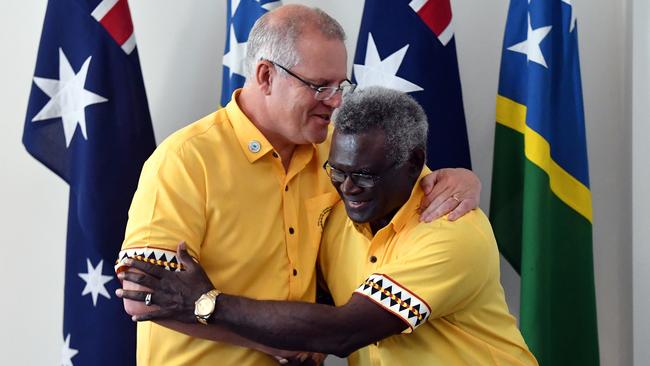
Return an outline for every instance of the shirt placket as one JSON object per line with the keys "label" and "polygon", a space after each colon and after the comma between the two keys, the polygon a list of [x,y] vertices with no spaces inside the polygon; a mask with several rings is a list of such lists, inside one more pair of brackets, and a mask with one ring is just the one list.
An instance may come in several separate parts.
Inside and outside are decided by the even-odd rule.
{"label": "shirt placket", "polygon": [[281,182],[284,226],[284,233],[289,265],[289,300],[301,300],[304,291],[303,280],[303,275],[300,260],[300,247],[301,237],[306,233],[300,232],[302,228],[298,227],[299,218],[300,196],[300,178],[299,173],[306,165],[310,154],[305,154],[304,150],[300,148],[296,150],[288,171],[284,176]]}

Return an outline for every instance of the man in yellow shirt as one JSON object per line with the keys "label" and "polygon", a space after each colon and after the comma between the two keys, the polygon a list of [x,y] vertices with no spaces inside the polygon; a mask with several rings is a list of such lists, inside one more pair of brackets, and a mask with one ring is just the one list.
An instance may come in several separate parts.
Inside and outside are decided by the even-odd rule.
{"label": "man in yellow shirt", "polygon": [[[329,149],[329,121],[334,109],[340,104],[342,95],[353,88],[346,77],[347,63],[343,29],[336,21],[320,10],[294,5],[280,8],[260,18],[249,36],[247,60],[248,73],[247,84],[233,94],[232,101],[224,108],[176,132],[163,142],[145,164],[131,208],[124,242],[116,268],[117,272],[123,271],[122,261],[127,258],[140,258],[172,270],[180,270],[175,246],[184,239],[192,256],[200,261],[214,284],[230,293],[257,299],[276,300],[315,301],[317,241],[309,230],[308,219],[320,212],[312,199],[327,193],[336,194],[322,168]],[[182,334],[206,330],[188,328],[172,321],[138,324],[138,365],[272,365],[276,360],[259,352],[225,343],[255,346],[224,331],[210,333],[211,342]],[[477,205],[479,183],[469,171],[450,170],[430,176],[442,181],[432,193],[433,208],[439,207],[444,211],[457,207],[454,215],[473,208]],[[127,310],[136,305],[126,301]]]}
{"label": "man in yellow shirt", "polygon": [[[142,301],[149,295],[161,310],[136,316],[136,320],[173,319],[189,323],[203,322],[224,326],[247,338],[273,347],[349,355],[351,365],[537,365],[508,310],[499,280],[499,254],[489,222],[480,210],[473,211],[454,222],[441,218],[428,225],[419,221],[418,208],[424,193],[418,182],[422,178],[426,148],[427,122],[423,109],[408,95],[389,89],[374,86],[348,96],[334,117],[336,123],[329,158],[324,166],[341,199],[339,203],[327,194],[318,197],[320,212],[309,224],[316,238],[324,225],[319,261],[322,273],[337,307],[299,302],[261,301],[233,295],[212,284],[198,264],[193,261],[183,246],[179,246],[179,260],[188,267],[186,272],[173,273],[139,261],[129,261],[129,265],[144,271],[146,275],[122,274],[122,278],[149,287],[149,292],[120,291],[119,296]],[[212,289],[212,299],[207,300],[200,295]]]}

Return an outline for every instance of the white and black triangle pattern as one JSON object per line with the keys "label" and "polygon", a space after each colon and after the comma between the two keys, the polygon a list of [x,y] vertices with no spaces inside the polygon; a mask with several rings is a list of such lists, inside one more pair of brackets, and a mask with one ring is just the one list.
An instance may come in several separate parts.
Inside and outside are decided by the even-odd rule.
{"label": "white and black triangle pattern", "polygon": [[182,270],[181,266],[176,256],[176,252],[174,251],[156,248],[144,247],[138,248],[131,248],[123,250],[119,252],[115,267],[115,270],[117,274],[124,265],[124,261],[128,258],[142,261],[163,267],[168,270],[177,272]]}
{"label": "white and black triangle pattern", "polygon": [[426,321],[431,312],[430,308],[427,304],[405,288],[386,275],[380,274],[372,274],[354,291],[366,296],[388,310],[402,318],[410,327],[407,331],[413,330]]}

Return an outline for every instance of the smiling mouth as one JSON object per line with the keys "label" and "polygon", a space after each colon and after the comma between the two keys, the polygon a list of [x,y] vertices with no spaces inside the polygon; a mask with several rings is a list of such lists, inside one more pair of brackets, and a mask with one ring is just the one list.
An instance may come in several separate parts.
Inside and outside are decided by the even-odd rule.
{"label": "smiling mouth", "polygon": [[314,115],[320,118],[329,122],[329,121],[331,117],[331,115],[329,114],[318,114]]}
{"label": "smiling mouth", "polygon": [[362,201],[346,200],[347,203],[350,208],[352,208],[356,209],[361,208],[368,204],[371,201]]}

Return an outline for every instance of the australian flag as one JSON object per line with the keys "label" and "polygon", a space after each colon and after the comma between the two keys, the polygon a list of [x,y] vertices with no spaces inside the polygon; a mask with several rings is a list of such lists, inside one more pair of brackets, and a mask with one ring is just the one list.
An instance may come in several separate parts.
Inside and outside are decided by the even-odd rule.
{"label": "australian flag", "polygon": [[372,0],[365,3],[354,62],[353,77],[360,88],[378,85],[406,92],[415,98],[425,109],[429,121],[428,166],[433,169],[448,167],[460,167],[471,168],[471,164],[455,45],[452,14],[449,0]]}
{"label": "australian flag", "polygon": [[155,148],[155,144],[127,0],[53,0],[48,2],[25,123],[23,142],[28,152],[66,181],[70,187],[66,257],[64,321],[60,365],[135,365],[135,328],[113,291],[120,286],[113,273],[113,260],[121,245],[130,205],[142,164]]}
{"label": "australian flag", "polygon": [[261,15],[282,5],[281,0],[227,0],[226,43],[223,60],[222,90],[220,103],[224,107],[230,100],[233,92],[244,85],[245,79],[244,61],[246,54],[246,47],[249,33],[255,22]]}

